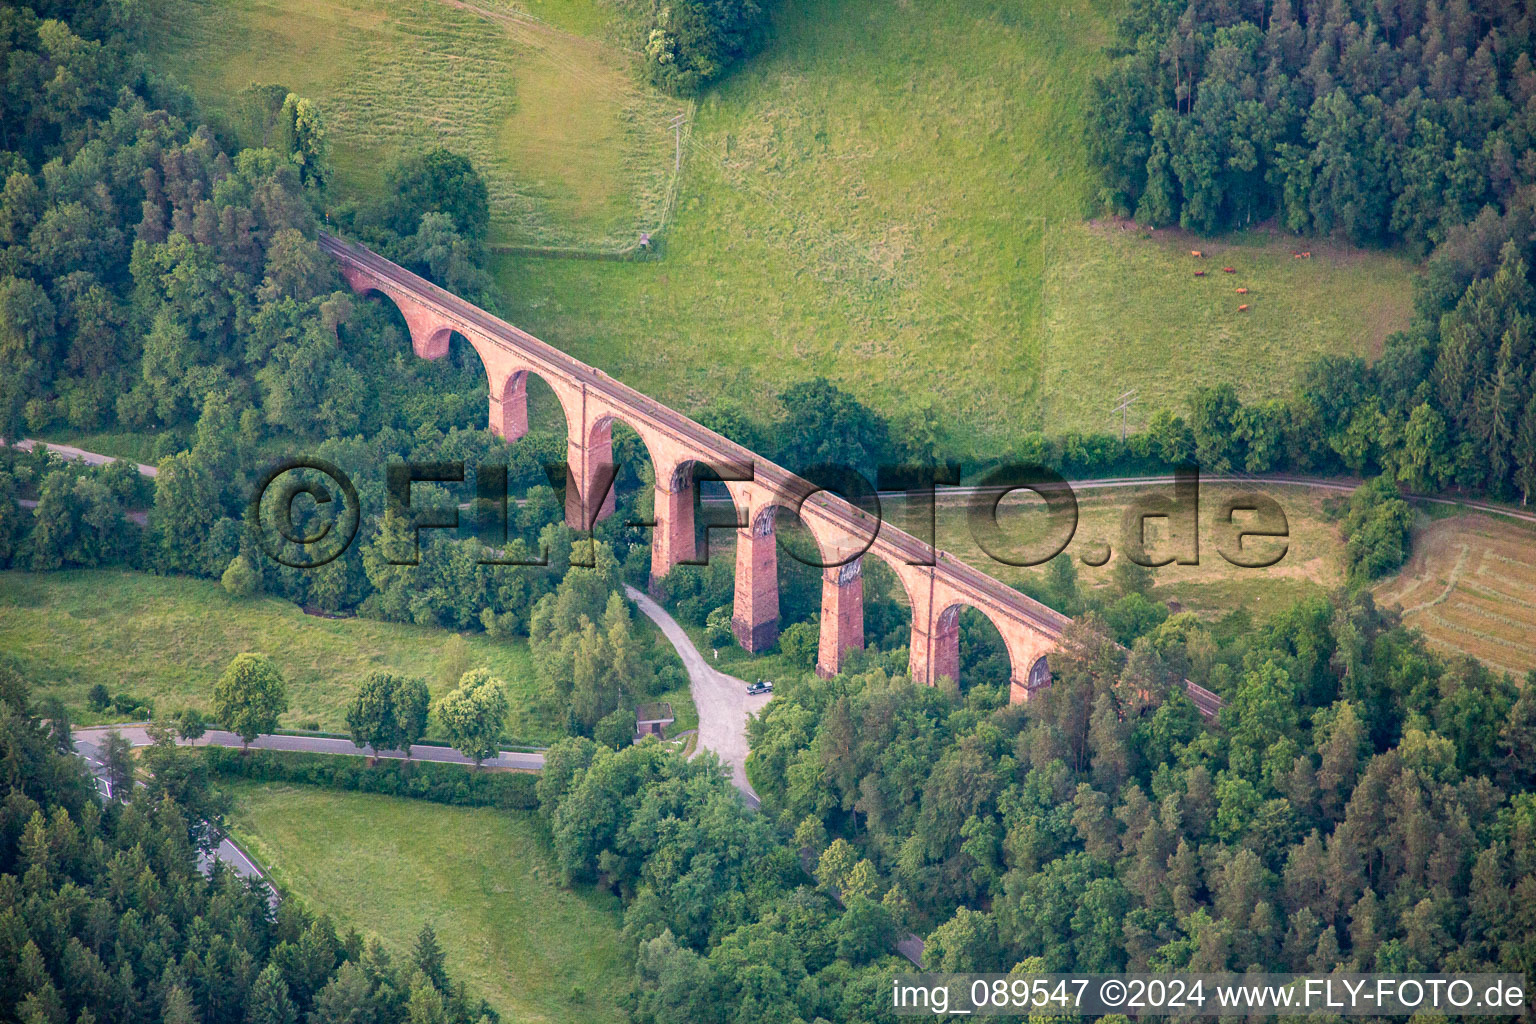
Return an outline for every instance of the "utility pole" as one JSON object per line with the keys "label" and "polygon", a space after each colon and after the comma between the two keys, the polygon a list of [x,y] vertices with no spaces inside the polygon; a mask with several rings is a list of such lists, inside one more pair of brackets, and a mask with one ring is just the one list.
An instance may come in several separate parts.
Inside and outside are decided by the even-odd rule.
{"label": "utility pole", "polygon": [[1124,442],[1126,438],[1126,417],[1128,407],[1135,401],[1135,397],[1138,389],[1131,389],[1119,396],[1117,400],[1118,404],[1115,406],[1113,411],[1119,411],[1122,415],[1122,420],[1121,441]]}
{"label": "utility pole", "polygon": [[675,158],[675,171],[680,171],[681,155],[681,129],[686,121],[686,113],[675,115],[670,123],[670,127],[674,130],[676,143]]}

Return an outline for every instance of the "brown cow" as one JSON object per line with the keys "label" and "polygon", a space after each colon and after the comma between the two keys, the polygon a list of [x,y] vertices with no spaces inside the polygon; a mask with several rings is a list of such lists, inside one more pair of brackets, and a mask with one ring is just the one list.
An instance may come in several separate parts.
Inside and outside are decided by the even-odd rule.
{"label": "brown cow", "polygon": [[1231,274],[1235,273],[1235,268],[1228,266],[1223,268],[1224,273]]}
{"label": "brown cow", "polygon": [[1247,294],[1249,290],[1247,287],[1240,287],[1236,289],[1236,294]]}
{"label": "brown cow", "polygon": [[1191,256],[1197,258],[1204,258],[1204,253],[1200,250],[1191,250],[1190,253]]}
{"label": "brown cow", "polygon": [[1239,306],[1238,309],[1239,312],[1245,312],[1249,310],[1250,306],[1246,303]]}
{"label": "brown cow", "polygon": [[1202,277],[1207,273],[1203,270],[1198,270],[1194,272],[1194,277]]}

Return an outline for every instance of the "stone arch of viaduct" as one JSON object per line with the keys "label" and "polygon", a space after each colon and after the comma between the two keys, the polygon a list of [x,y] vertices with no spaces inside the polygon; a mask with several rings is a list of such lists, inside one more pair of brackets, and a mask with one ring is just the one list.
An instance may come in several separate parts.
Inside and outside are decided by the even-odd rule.
{"label": "stone arch of viaduct", "polygon": [[900,581],[912,610],[910,674],[927,685],[959,674],[958,610],[975,607],[999,629],[1011,659],[1011,700],[1022,701],[1050,680],[1046,659],[1069,620],[1053,610],[828,493],[817,492],[801,478],[358,245],[322,233],[320,243],[355,293],[380,292],[395,302],[408,326],[414,353],[430,360],[447,354],[452,333],[462,335],[478,352],[489,378],[489,427],[509,442],[527,431],[527,377],[531,372],[546,381],[562,405],[568,428],[567,520],[574,529],[586,529],[615,509],[611,487],[613,422],[625,423],[641,437],[653,463],[656,485],[652,564],[653,581],[695,554],[693,464],[705,465],[723,478],[738,513],[733,630],[743,646],[756,652],[774,644],[778,629],[776,512],[794,508],[822,552],[822,616],[817,672],[835,675],[849,651],[863,646],[863,560],[874,557],[888,565]]}

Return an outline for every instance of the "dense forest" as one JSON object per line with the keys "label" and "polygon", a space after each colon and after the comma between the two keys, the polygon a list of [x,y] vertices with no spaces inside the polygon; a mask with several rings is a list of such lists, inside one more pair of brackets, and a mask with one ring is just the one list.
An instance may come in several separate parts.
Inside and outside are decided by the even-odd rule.
{"label": "dense forest", "polygon": [[204,824],[221,803],[198,753],[169,746],[155,747],[145,757],[153,772],[126,802],[100,801],[82,762],[70,752],[68,728],[41,720],[23,680],[0,668],[0,759],[6,766],[0,809],[0,1016],[25,1024],[92,1024],[97,1021],[154,1024],[348,1024],[493,1024],[498,1015],[451,980],[430,926],[421,933],[409,957],[393,957],[376,941],[366,943],[355,931],[339,935],[328,918],[313,918],[291,899],[271,908],[265,887],[247,882],[215,860],[205,872],[198,866],[212,836]]}
{"label": "dense forest", "polygon": [[1244,406],[1230,389],[1192,395],[1187,418],[1165,410],[1149,431],[1165,456],[1196,456],[1208,468],[1387,474],[1420,492],[1453,487],[1527,501],[1536,487],[1536,387],[1532,383],[1533,268],[1536,264],[1536,28],[1529,6],[1489,0],[1398,0],[1330,3],[1286,0],[1133,0],[1120,22],[1110,70],[1097,79],[1086,132],[1090,156],[1101,174],[1100,200],[1110,210],[1156,227],[1172,223],[1202,234],[1270,222],[1289,232],[1341,238],[1358,245],[1402,245],[1432,256],[1416,295],[1414,320],[1374,365],[1340,356],[1321,360],[1288,400]]}
{"label": "dense forest", "polygon": [[604,885],[624,898],[624,935],[637,949],[637,978],[627,1006],[636,1024],[794,1024],[813,1021],[866,1022],[896,1020],[885,1006],[894,960],[888,952],[905,919],[905,908],[892,900],[849,899],[845,908],[834,903],[832,885],[810,883],[795,851],[767,818],[747,809],[712,757],[682,760],[649,743],[613,751],[583,739],[569,739],[552,748],[537,787],[542,812],[552,832],[557,859],[565,880]]}
{"label": "dense forest", "polygon": [[[1052,971],[1188,970],[1417,971],[1492,969],[1527,972],[1536,967],[1536,748],[1536,679],[1519,688],[1468,658],[1444,661],[1364,596],[1345,604],[1319,599],[1299,604],[1261,628],[1213,629],[1188,614],[1174,615],[1124,651],[1093,614],[1077,620],[1052,663],[1055,685],[1028,704],[1004,707],[919,686],[881,670],[785,686],[752,726],[748,770],[770,816],[820,857],[819,875],[883,903],[911,907],[909,920],[927,934],[926,966],[936,970],[1001,971],[1036,956]],[[1187,677],[1225,694],[1217,728],[1204,724],[1178,684]]]}
{"label": "dense forest", "polygon": [[1507,207],[1519,189],[1536,179],[1536,87],[1531,12],[1522,5],[1490,0],[1403,0],[1323,3],[1316,0],[1138,0],[1128,5],[1119,25],[1117,59],[1098,83],[1089,110],[1090,153],[1103,173],[1102,198],[1113,209],[1156,227],[1174,223],[1203,234],[1275,219],[1289,231],[1342,236],[1357,244],[1402,241],[1427,250],[1488,206]]}

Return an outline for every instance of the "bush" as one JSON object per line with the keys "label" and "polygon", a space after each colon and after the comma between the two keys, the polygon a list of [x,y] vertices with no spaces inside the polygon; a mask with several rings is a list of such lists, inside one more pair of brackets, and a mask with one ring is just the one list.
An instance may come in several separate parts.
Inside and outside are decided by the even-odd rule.
{"label": "bush", "polygon": [[316,786],[344,791],[362,792],[419,799],[457,806],[484,806],[516,810],[535,809],[537,776],[533,773],[472,771],[466,765],[385,759],[370,767],[366,759],[359,756],[255,750],[244,756],[235,748],[209,747],[201,749],[213,776]]}
{"label": "bush", "polygon": [[242,599],[254,595],[257,589],[259,580],[253,567],[245,556],[239,555],[230,561],[221,578],[221,584],[224,590],[233,597]]}
{"label": "bush", "polygon": [[1363,484],[1352,494],[1343,527],[1346,544],[1346,559],[1350,580],[1357,585],[1382,577],[1397,569],[1407,558],[1410,548],[1409,536],[1414,513],[1390,480],[1383,475]]}
{"label": "bush", "polygon": [[677,93],[691,93],[722,76],[734,63],[755,51],[761,44],[767,22],[763,5],[754,0],[652,0],[644,47],[645,65],[653,82],[661,88]]}
{"label": "bush", "polygon": [[1105,609],[1104,618],[1118,642],[1129,645],[1137,638],[1150,632],[1169,617],[1169,610],[1165,604],[1151,600],[1142,594],[1133,592],[1127,594]]}
{"label": "bush", "polygon": [[389,227],[402,237],[415,235],[425,214],[442,213],[451,218],[453,227],[459,234],[475,239],[485,239],[489,221],[488,191],[483,179],[468,158],[440,147],[425,153],[404,157],[385,173],[391,194],[387,208]]}
{"label": "bush", "polygon": [[104,712],[111,703],[111,698],[107,689],[103,684],[97,683],[92,686],[88,692],[87,699],[87,704],[90,710],[97,713]]}
{"label": "bush", "polygon": [[709,613],[705,621],[705,640],[712,648],[723,648],[733,642],[734,637],[731,624],[732,610],[730,606],[722,605]]}
{"label": "bush", "polygon": [[780,651],[793,662],[811,668],[816,662],[819,651],[819,625],[814,622],[799,622],[791,625],[782,632],[779,638]]}
{"label": "bush", "polygon": [[616,750],[632,744],[635,733],[635,713],[633,709],[620,707],[599,721],[593,730],[593,740]]}
{"label": "bush", "polygon": [[648,696],[658,696],[667,692],[687,687],[689,682],[686,672],[680,664],[673,661],[660,666],[652,676],[652,682],[648,692]]}

